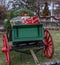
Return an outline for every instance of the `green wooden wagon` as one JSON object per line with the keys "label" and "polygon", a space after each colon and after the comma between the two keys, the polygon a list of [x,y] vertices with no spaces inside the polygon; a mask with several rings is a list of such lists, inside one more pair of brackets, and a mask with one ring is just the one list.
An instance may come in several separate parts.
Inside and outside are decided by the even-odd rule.
{"label": "green wooden wagon", "polygon": [[[11,35],[12,39],[12,46],[9,46],[8,42],[8,38],[7,38],[6,34],[3,34],[3,45],[2,52],[4,52],[6,56],[6,60],[8,65],[10,65],[11,61],[10,63],[10,53],[9,55],[10,51],[12,51],[13,50],[17,52],[23,52],[21,53],[31,54],[29,53],[31,52],[33,56],[35,59],[35,60],[36,65],[38,65],[36,62],[38,62],[36,57],[33,52],[34,50],[35,52],[36,53],[42,49],[44,50],[44,55],[48,58],[52,58],[54,51],[54,47],[52,38],[48,30],[47,30],[43,28],[43,24],[42,24],[38,22],[40,20],[35,20],[34,24],[33,22],[32,24],[30,19],[26,21],[28,21],[31,23],[21,24],[17,24],[12,26],[11,29],[12,37]],[[35,16],[32,17],[35,19],[34,17],[37,17]],[[29,51],[30,49],[30,52],[28,52]],[[37,22],[39,23],[36,23]]]}

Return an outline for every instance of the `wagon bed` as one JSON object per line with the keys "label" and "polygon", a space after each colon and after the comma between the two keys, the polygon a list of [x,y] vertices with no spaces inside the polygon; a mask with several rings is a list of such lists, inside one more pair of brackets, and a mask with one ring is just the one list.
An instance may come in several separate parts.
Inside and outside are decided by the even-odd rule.
{"label": "wagon bed", "polygon": [[44,39],[44,32],[43,25],[41,24],[18,24],[20,25],[16,25],[12,26],[12,42],[28,42],[39,41]]}

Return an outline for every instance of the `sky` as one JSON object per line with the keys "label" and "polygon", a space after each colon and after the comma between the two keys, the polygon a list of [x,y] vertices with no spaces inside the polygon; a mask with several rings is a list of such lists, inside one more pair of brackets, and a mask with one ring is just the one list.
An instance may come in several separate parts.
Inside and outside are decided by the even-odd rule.
{"label": "sky", "polygon": [[3,3],[4,3],[4,1],[5,1],[5,6],[6,5],[7,5],[9,1],[14,1],[12,0],[4,0],[0,0],[0,4]]}
{"label": "sky", "polygon": [[0,5],[4,5],[5,4],[6,6],[9,0],[0,0]]}

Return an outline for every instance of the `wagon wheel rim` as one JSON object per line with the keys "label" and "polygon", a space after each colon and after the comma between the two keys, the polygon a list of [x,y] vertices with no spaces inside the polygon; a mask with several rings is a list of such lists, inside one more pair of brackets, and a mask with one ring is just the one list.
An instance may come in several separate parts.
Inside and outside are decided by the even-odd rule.
{"label": "wagon wheel rim", "polygon": [[6,57],[6,61],[8,65],[10,65],[10,55],[8,42],[6,34],[4,34],[3,37],[3,45],[4,47],[2,48],[5,48],[5,52],[4,52]]}
{"label": "wagon wheel rim", "polygon": [[49,32],[48,30],[44,30],[45,40],[44,38],[43,42],[45,45],[44,51],[44,55],[48,58],[52,58],[54,53],[54,47],[52,37]]}

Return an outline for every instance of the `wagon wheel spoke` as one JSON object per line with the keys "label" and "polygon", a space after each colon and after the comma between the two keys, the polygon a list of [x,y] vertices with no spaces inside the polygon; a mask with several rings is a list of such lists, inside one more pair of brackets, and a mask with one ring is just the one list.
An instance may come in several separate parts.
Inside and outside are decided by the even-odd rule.
{"label": "wagon wheel spoke", "polygon": [[52,49],[54,48],[50,47],[48,48],[47,49],[47,53],[48,57],[51,56],[52,52],[53,54]]}
{"label": "wagon wheel spoke", "polygon": [[50,56],[50,50],[48,50],[48,47],[45,51],[45,55],[47,55],[47,57]]}
{"label": "wagon wheel spoke", "polygon": [[10,65],[10,57],[7,51],[6,56],[6,61],[8,64],[9,65]]}
{"label": "wagon wheel spoke", "polygon": [[48,44],[49,47],[53,45],[52,41],[49,41]]}
{"label": "wagon wheel spoke", "polygon": [[47,48],[47,51],[45,51],[45,56],[46,54],[48,58],[50,56],[50,52]]}
{"label": "wagon wheel spoke", "polygon": [[48,41],[50,37],[49,33],[47,33],[46,38]]}
{"label": "wagon wheel spoke", "polygon": [[10,65],[10,57],[8,52],[5,53],[6,57],[6,61],[8,65]]}
{"label": "wagon wheel spoke", "polygon": [[54,51],[54,47],[51,35],[50,34],[47,30],[44,30],[45,38],[43,42],[45,45],[44,53],[47,58],[52,58]]}
{"label": "wagon wheel spoke", "polygon": [[5,36],[3,34],[3,44],[4,42],[3,46],[6,46]]}
{"label": "wagon wheel spoke", "polygon": [[43,40],[43,42],[46,46],[46,40]]}

